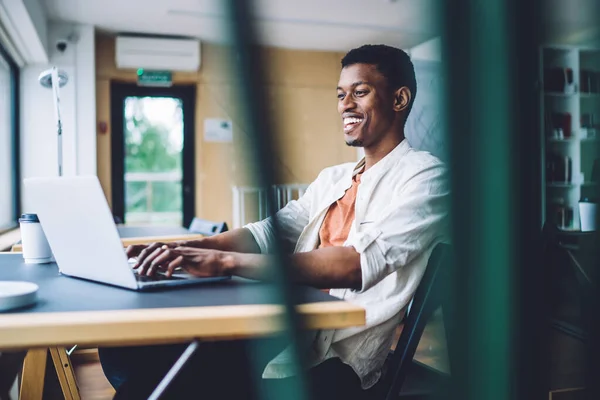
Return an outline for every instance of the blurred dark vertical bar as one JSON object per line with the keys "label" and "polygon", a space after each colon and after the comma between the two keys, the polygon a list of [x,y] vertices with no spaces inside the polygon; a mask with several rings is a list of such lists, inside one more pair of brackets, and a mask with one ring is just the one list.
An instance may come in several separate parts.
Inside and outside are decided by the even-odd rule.
{"label": "blurred dark vertical bar", "polygon": [[445,94],[451,158],[453,240],[455,247],[453,283],[454,315],[449,319],[450,351],[453,386],[445,398],[478,400],[531,399],[542,398],[545,375],[540,356],[544,348],[541,334],[546,323],[540,309],[544,304],[543,287],[539,288],[541,268],[539,247],[541,232],[541,153],[536,91],[537,67],[537,1],[499,0],[474,1],[464,0],[448,0],[443,3],[443,58],[446,67],[447,85]]}
{"label": "blurred dark vertical bar", "polygon": [[512,0],[507,2],[510,18],[509,23],[512,36],[514,55],[512,59],[513,94],[510,112],[514,115],[513,143],[514,159],[516,167],[516,231],[512,232],[515,243],[516,256],[514,266],[515,300],[513,304],[514,322],[514,366],[512,370],[515,392],[512,398],[525,400],[548,399],[550,364],[549,290],[550,286],[548,267],[543,261],[542,224],[542,197],[544,193],[542,174],[542,142],[545,138],[540,125],[540,92],[543,86],[539,74],[539,54],[541,42],[541,0]]}
{"label": "blurred dark vertical bar", "polygon": [[[586,385],[587,391],[585,399],[600,399],[600,232],[595,230],[593,239],[597,245],[591,249],[592,253],[590,259],[590,263],[594,279],[594,286],[592,290],[592,303],[586,308],[589,327],[588,339],[586,352],[587,356],[586,365]],[[593,187],[595,201],[600,205],[600,186]],[[596,213],[596,227],[600,227],[600,213]],[[596,154],[600,155],[600,140],[596,145]],[[600,111],[600,105],[597,111]]]}
{"label": "blurred dark vertical bar", "polygon": [[[586,353],[587,357],[586,364],[586,399],[600,399],[600,233],[597,229],[593,234],[592,240],[596,245],[589,249],[593,253],[589,257],[589,262],[593,283],[591,304],[585,308],[589,329]],[[586,28],[586,34],[591,36],[588,40],[593,50],[600,51],[600,1],[593,1],[588,4],[587,15],[591,16],[591,27]],[[600,207],[600,181],[595,181],[596,185],[591,188],[593,193],[592,197]],[[596,119],[600,117],[600,99],[597,98],[594,108],[596,130],[599,124]],[[600,141],[596,141],[595,146],[595,155],[597,162],[600,162]],[[600,75],[600,60],[596,59],[594,66],[596,73]],[[596,230],[600,225],[600,213],[596,213]],[[596,90],[600,92],[600,76],[598,76]],[[599,175],[594,179],[600,179]]]}
{"label": "blurred dark vertical bar", "polygon": [[[593,303],[586,309],[592,313],[589,315],[591,328],[590,328],[587,353],[588,354],[586,384],[588,388],[588,399],[600,399],[600,232],[596,229],[593,239],[597,245],[593,247],[590,264],[594,279]],[[600,1],[592,1],[586,10],[587,14],[591,16],[592,26],[586,31],[594,36],[590,41],[592,46],[596,51],[600,51]],[[596,181],[596,185],[592,187],[593,192],[593,196],[600,207],[600,182]],[[600,141],[597,140],[595,152],[598,162],[600,162]],[[600,119],[600,99],[596,99],[595,114]],[[597,60],[594,65],[597,75],[600,71],[600,60]],[[596,213],[596,228],[600,227],[600,213]],[[600,91],[600,75],[597,78],[597,90]],[[596,179],[600,179],[599,175]]]}
{"label": "blurred dark vertical bar", "polygon": [[[596,230],[593,234],[593,239],[597,245],[592,248],[586,250],[592,252],[587,259],[591,268],[593,287],[591,291],[591,303],[584,308],[584,315],[586,326],[583,328],[587,331],[586,354],[586,366],[585,386],[586,390],[583,398],[593,400],[600,399],[600,290],[599,286],[600,278],[600,233]],[[600,186],[597,186],[592,189],[597,203],[600,203]],[[596,213],[596,227],[600,226],[600,213]],[[600,143],[597,143],[596,154],[600,154]]]}
{"label": "blurred dark vertical bar", "polygon": [[[266,189],[270,195],[267,196],[267,215],[274,215],[275,201],[271,187],[276,181],[276,174],[272,160],[272,154],[276,151],[266,105],[267,98],[263,87],[265,70],[268,66],[261,61],[261,52],[257,45],[257,36],[253,26],[252,15],[252,0],[228,0],[225,6],[228,18],[227,22],[233,45],[234,65],[235,81],[239,83],[237,92],[238,98],[237,106],[241,107],[244,120],[248,122],[247,128],[250,136],[249,160],[257,174],[256,181],[261,189]],[[290,282],[280,244],[275,254],[276,262],[269,269],[273,286],[272,300],[285,307],[283,336],[290,345],[290,354],[297,379],[289,381],[287,385],[277,385],[284,393],[270,393],[271,398],[301,400],[307,398],[308,389],[303,370],[302,354],[299,348],[299,321],[294,307],[297,301],[296,289]],[[277,231],[277,222],[275,219],[275,241],[279,238]],[[259,346],[254,350],[259,351],[266,349]]]}

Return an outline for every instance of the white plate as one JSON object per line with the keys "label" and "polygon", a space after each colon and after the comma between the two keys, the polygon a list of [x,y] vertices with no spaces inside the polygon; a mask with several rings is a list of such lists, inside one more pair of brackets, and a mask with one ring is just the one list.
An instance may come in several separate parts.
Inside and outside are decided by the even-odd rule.
{"label": "white plate", "polygon": [[18,281],[0,281],[0,311],[5,311],[26,306],[35,303],[37,299],[37,292],[39,288],[36,284],[28,282]]}

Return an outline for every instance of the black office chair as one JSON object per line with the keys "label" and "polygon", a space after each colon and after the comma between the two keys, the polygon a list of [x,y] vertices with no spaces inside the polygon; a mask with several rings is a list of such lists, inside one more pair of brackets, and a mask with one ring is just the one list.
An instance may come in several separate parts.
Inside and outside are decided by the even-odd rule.
{"label": "black office chair", "polygon": [[210,221],[195,217],[192,221],[188,229],[192,233],[201,234],[205,236],[212,236],[224,232],[228,231],[228,227],[225,221],[220,222],[216,222]]}
{"label": "black office chair", "polygon": [[398,399],[403,385],[410,371],[414,370],[413,358],[427,322],[436,310],[441,306],[446,294],[444,284],[448,282],[447,275],[450,269],[451,251],[451,246],[447,244],[438,244],[431,255],[423,278],[415,294],[409,311],[405,316],[403,329],[397,343],[395,351],[391,352],[384,369],[384,374],[380,381],[375,387],[370,398],[384,399],[389,400]]}

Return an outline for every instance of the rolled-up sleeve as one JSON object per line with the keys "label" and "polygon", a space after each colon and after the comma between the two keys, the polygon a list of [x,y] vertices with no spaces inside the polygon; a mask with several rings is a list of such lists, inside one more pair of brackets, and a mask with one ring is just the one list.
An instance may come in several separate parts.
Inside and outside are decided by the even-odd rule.
{"label": "rolled-up sleeve", "polygon": [[[281,242],[285,249],[293,249],[304,227],[308,224],[314,187],[318,183],[318,179],[310,185],[302,196],[297,200],[290,201],[287,205],[275,214],[278,223],[279,235]],[[243,227],[250,231],[263,254],[269,254],[274,253],[276,244],[275,237],[275,221],[273,217],[270,217],[258,222],[248,224]]]}
{"label": "rolled-up sleeve", "polygon": [[449,191],[446,168],[442,162],[435,162],[418,170],[403,189],[394,195],[379,219],[370,225],[368,229],[358,233],[346,242],[345,246],[353,246],[360,255],[362,278],[362,287],[356,292],[363,292],[371,288],[393,272],[401,269],[428,251],[436,241],[445,236],[448,225]]}

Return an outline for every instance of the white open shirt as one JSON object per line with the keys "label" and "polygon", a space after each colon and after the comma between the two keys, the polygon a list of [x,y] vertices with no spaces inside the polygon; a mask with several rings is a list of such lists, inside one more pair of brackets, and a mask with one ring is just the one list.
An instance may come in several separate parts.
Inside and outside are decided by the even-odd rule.
{"label": "white open shirt", "polygon": [[[383,364],[390,349],[394,330],[403,315],[405,308],[412,298],[423,275],[430,255],[436,244],[447,241],[449,191],[446,168],[440,160],[429,153],[414,150],[405,138],[393,151],[362,174],[355,201],[355,218],[344,246],[353,246],[360,255],[362,274],[362,288],[358,290],[348,289],[331,289],[331,295],[366,308],[366,326],[318,332],[313,336],[308,365],[314,366],[332,357],[338,357],[345,363],[351,366],[360,378],[364,389],[371,387],[379,380]],[[349,163],[324,169],[299,200],[289,203],[277,213],[281,238],[296,252],[307,252],[318,248],[320,227],[331,204],[340,199],[351,186],[354,173],[364,164],[363,160],[359,164]],[[267,219],[247,226],[263,253],[273,253],[273,220]],[[268,364],[263,374],[263,378],[282,378],[294,375],[288,357],[285,351]]]}

